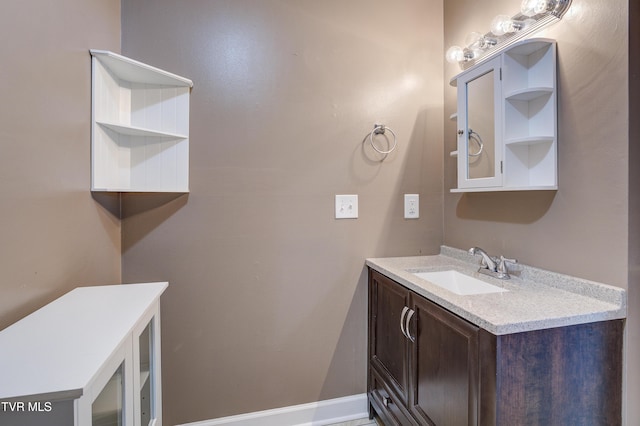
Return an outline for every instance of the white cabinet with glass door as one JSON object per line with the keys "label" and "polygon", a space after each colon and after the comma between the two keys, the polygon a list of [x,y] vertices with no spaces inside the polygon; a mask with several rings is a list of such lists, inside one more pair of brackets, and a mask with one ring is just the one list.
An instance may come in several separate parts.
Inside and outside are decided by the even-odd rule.
{"label": "white cabinet with glass door", "polygon": [[0,388],[0,401],[7,402],[5,411],[0,408],[0,423],[4,426],[57,425],[106,426],[161,426],[160,330],[159,300],[168,283],[146,283],[77,288],[0,332],[0,375],[3,379]]}

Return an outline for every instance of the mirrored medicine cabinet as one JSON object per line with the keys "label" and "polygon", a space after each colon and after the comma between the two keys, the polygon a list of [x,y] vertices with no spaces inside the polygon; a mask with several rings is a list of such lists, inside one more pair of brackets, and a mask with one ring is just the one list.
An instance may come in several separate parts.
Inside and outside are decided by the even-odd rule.
{"label": "mirrored medicine cabinet", "polygon": [[531,190],[557,190],[557,113],[556,90],[556,44],[554,40],[538,38],[520,41],[493,58],[472,66],[452,79],[451,84],[457,87],[457,147],[458,187],[450,191],[456,192],[508,191]]}

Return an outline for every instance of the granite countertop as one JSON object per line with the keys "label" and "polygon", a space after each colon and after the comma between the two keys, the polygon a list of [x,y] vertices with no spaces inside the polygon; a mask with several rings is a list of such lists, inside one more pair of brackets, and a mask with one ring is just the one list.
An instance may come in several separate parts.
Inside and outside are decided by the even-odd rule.
{"label": "granite countertop", "polygon": [[[480,257],[471,255],[465,251],[443,246],[440,255],[385,258],[372,258],[365,260],[368,266],[474,324],[494,334],[499,335],[623,318],[626,318],[626,291],[620,288],[519,264],[510,267],[511,280],[502,280],[477,273]],[[416,276],[412,272],[434,271],[453,269],[507,290],[497,293],[470,295],[458,295]]]}

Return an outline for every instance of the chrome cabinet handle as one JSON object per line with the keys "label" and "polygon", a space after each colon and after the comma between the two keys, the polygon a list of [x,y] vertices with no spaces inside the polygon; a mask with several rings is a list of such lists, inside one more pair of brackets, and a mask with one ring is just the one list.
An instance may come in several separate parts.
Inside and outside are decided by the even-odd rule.
{"label": "chrome cabinet handle", "polygon": [[400,324],[401,331],[406,338],[410,338],[409,337],[405,331],[405,322],[404,320],[406,315],[409,310],[409,308],[405,306],[402,311],[401,315]]}
{"label": "chrome cabinet handle", "polygon": [[392,402],[390,398],[388,397],[383,397],[383,403],[385,407],[388,407],[391,402]]}
{"label": "chrome cabinet handle", "polygon": [[406,334],[407,338],[413,342],[416,340],[414,336],[411,336],[410,329],[409,331],[409,326],[411,319],[415,313],[416,312],[412,309],[410,309],[406,320]]}

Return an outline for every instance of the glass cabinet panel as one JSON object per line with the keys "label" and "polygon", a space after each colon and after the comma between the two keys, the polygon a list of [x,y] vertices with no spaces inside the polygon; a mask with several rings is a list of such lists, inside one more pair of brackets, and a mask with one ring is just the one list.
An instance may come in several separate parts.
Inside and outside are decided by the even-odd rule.
{"label": "glass cabinet panel", "polygon": [[92,426],[121,426],[124,424],[123,417],[124,395],[124,363],[122,363],[107,383],[98,396],[94,401],[92,405]]}
{"label": "glass cabinet panel", "polygon": [[153,321],[151,321],[144,330],[139,337],[140,369],[140,387],[139,391],[140,397],[140,424],[144,426],[148,425],[153,417],[152,413],[155,403],[152,399],[153,397],[152,388],[152,375],[153,361],[152,357],[153,351]]}
{"label": "glass cabinet panel", "polygon": [[468,170],[467,176],[469,179],[490,178],[495,176],[495,133],[494,86],[494,69],[484,74],[467,83],[467,154],[466,158]]}

